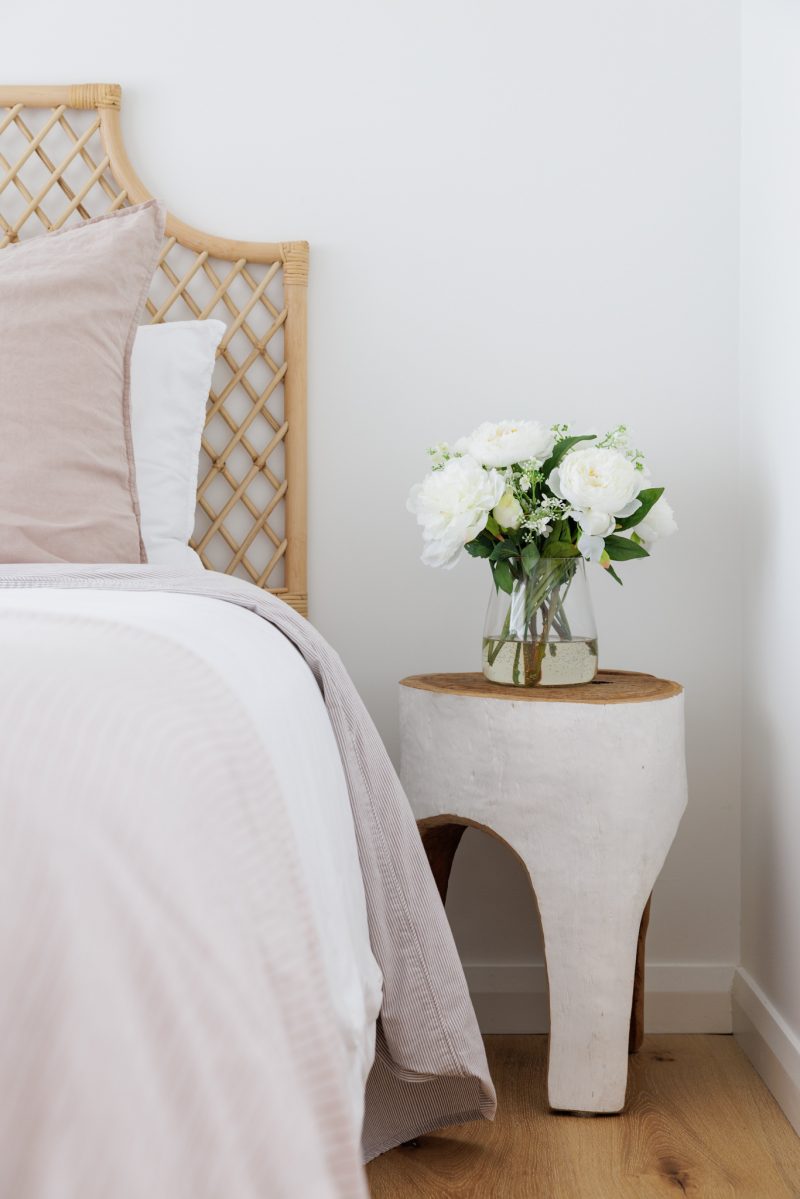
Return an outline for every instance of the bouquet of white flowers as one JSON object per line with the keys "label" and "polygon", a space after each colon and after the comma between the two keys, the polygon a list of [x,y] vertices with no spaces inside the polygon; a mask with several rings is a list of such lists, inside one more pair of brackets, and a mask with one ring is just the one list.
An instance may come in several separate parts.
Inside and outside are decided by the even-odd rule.
{"label": "bouquet of white flowers", "polygon": [[572,434],[566,424],[546,428],[534,421],[485,423],[451,447],[443,443],[430,450],[432,469],[426,480],[412,489],[407,505],[421,525],[424,544],[422,559],[427,565],[453,567],[464,549],[472,556],[489,560],[496,592],[511,596],[504,623],[488,652],[496,659],[509,642],[516,646],[516,660],[525,663],[524,683],[541,683],[545,649],[555,658],[559,644],[574,641],[564,600],[576,573],[576,559],[598,562],[618,583],[622,583],[612,563],[647,557],[652,542],[675,531],[674,516],[661,487],[652,487],[641,451],[630,448],[625,426],[620,426],[600,438],[593,434]]}

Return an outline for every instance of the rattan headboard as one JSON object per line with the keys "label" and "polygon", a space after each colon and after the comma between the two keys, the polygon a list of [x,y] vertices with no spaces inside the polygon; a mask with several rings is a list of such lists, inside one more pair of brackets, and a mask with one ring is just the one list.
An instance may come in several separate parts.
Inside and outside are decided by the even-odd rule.
{"label": "rattan headboard", "polygon": [[[229,325],[218,354],[204,435],[194,545],[206,566],[238,575],[272,591],[303,612],[307,610],[306,399],[306,300],[309,246],[303,241],[267,243],[234,241],[205,234],[168,215],[165,242],[147,307],[151,321],[219,318]],[[123,145],[120,123],[121,88],[113,83],[50,87],[0,86],[0,250],[10,242],[148,199],[151,195],[135,174]]]}

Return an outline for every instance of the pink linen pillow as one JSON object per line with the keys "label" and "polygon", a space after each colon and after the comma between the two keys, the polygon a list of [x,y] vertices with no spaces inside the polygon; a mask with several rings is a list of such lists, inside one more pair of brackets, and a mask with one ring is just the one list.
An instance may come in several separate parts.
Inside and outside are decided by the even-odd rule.
{"label": "pink linen pillow", "polygon": [[130,361],[134,337],[164,237],[164,210],[155,200],[42,236],[0,250],[0,562],[144,562],[146,557],[141,537],[130,424]]}

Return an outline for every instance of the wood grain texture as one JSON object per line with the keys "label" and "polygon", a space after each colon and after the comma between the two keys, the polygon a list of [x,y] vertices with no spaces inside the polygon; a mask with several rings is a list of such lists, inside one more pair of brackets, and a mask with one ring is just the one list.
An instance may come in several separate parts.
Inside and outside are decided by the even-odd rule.
{"label": "wood grain texture", "polygon": [[682,687],[678,683],[646,674],[615,670],[603,670],[589,683],[567,686],[550,686],[525,688],[492,683],[481,673],[428,674],[407,677],[400,681],[401,686],[447,695],[528,702],[550,702],[578,704],[612,704],[646,702],[671,698],[681,693]]}
{"label": "wood grain texture", "polygon": [[548,1113],[546,1091],[546,1037],[536,1036],[490,1036],[485,1039],[499,1100],[497,1121],[452,1128],[386,1154],[367,1167],[372,1199],[644,1199],[659,1199],[687,1195],[703,1199],[791,1199],[800,1195],[800,1141],[731,1036],[648,1036],[639,1057],[632,1059],[627,1106],[624,1115],[588,1119]]}

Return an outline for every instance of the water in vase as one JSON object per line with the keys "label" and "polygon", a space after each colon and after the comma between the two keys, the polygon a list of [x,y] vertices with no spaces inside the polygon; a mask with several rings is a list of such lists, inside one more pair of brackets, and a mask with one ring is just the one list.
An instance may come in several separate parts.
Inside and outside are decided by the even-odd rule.
{"label": "water in vase", "polygon": [[595,677],[598,667],[597,639],[580,639],[548,642],[544,645],[510,639],[483,638],[483,673],[492,682],[520,687],[570,685],[589,682]]}

